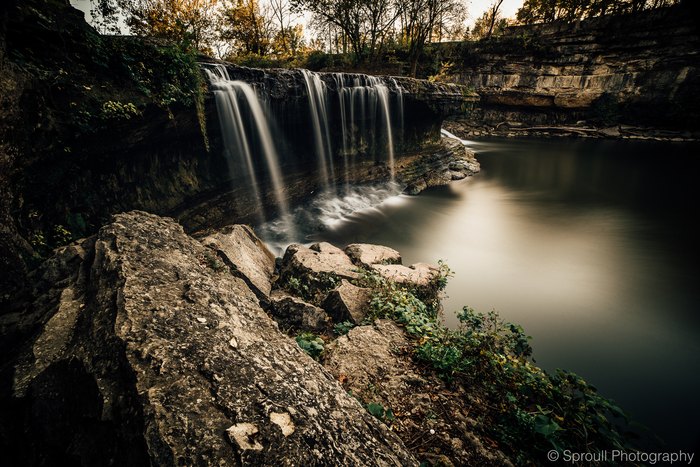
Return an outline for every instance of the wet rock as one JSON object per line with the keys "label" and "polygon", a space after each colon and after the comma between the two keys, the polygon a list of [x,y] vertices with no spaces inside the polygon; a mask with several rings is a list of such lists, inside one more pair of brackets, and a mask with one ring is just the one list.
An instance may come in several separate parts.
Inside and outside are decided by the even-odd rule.
{"label": "wet rock", "polygon": [[366,288],[358,287],[343,279],[341,285],[332,290],[323,302],[322,306],[332,318],[334,322],[339,323],[347,321],[358,324],[365,318],[371,297],[371,290]]}
{"label": "wet rock", "polygon": [[[372,465],[417,465],[416,461],[395,435],[370,415],[327,372],[303,352],[260,308],[258,299],[245,282],[223,269],[213,269],[206,260],[209,249],[186,234],[176,222],[139,211],[115,216],[85,248],[85,254],[73,254],[65,269],[78,262],[72,272],[59,269],[58,280],[50,289],[52,298],[40,296],[27,308],[41,317],[10,354],[3,354],[0,393],[0,410],[13,416],[0,418],[0,442],[11,465],[282,465],[295,464]],[[16,319],[24,320],[29,312],[21,312]]]}
{"label": "wet rock", "polygon": [[282,330],[295,332],[302,331],[306,331],[320,333],[328,331],[332,325],[329,317],[323,309],[281,291],[274,291],[270,297],[270,303],[267,311],[280,326]]}
{"label": "wet rock", "polygon": [[258,295],[269,296],[272,286],[272,279],[275,268],[275,258],[264,243],[260,240],[248,225],[233,225],[224,228],[202,239],[202,243],[216,251],[218,255],[231,269],[236,276],[242,278]]}
{"label": "wet rock", "polygon": [[385,246],[369,244],[356,243],[348,245],[344,251],[355,264],[368,267],[374,264],[401,264],[401,256],[399,252],[391,248]]}
{"label": "wet rock", "polygon": [[411,195],[417,194],[430,187],[445,185],[456,179],[464,178],[479,173],[480,167],[473,151],[467,148],[459,141],[444,136],[441,140],[442,149],[426,157],[421,157],[402,170],[402,177],[407,183],[403,193]]}

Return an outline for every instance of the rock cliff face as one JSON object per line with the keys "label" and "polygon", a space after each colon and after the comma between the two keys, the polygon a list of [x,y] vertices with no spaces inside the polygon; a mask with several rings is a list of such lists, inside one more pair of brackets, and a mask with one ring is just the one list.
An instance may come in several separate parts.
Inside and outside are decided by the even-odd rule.
{"label": "rock cliff face", "polygon": [[511,27],[500,40],[482,42],[463,52],[454,81],[475,89],[481,96],[480,104],[470,118],[487,122],[519,121],[529,124],[549,124],[575,121],[580,119],[620,121],[626,123],[685,129],[698,129],[700,123],[700,36],[690,2],[676,7],[616,17],[600,17],[569,24],[557,22],[553,24]]}
{"label": "rock cliff face", "polygon": [[[266,315],[248,284],[213,259],[217,253],[185,234],[181,226],[171,220],[140,212],[116,215],[96,236],[61,250],[36,273],[34,300],[16,313],[0,317],[3,350],[0,438],[4,460],[13,465],[418,465],[401,441],[345,391],[335,379],[307,355]],[[250,233],[234,229],[227,234],[247,243]],[[264,265],[256,274],[269,274]]]}
{"label": "rock cliff face", "polygon": [[[254,220],[252,195],[241,177],[231,173],[223,153],[217,111],[210,93],[205,96],[205,110],[198,115],[193,105],[169,104],[144,92],[144,83],[134,79],[134,61],[155,67],[148,59],[152,55],[161,61],[169,55],[155,54],[154,44],[135,44],[129,39],[100,37],[65,0],[11,0],[0,5],[0,100],[4,106],[0,118],[0,266],[0,303],[7,298],[6,289],[22,283],[32,257],[45,254],[67,237],[78,238],[96,231],[113,213],[136,209],[177,216],[189,229]],[[317,189],[315,156],[310,157],[313,137],[308,118],[307,94],[299,71],[271,71],[231,68],[232,75],[256,85],[280,118],[282,131],[289,136],[289,146],[280,151],[288,204],[293,205]],[[436,85],[420,80],[398,79],[391,82],[395,93],[397,81],[405,92],[406,114],[411,113],[404,123],[407,137],[398,145],[397,165],[408,165],[424,147],[439,143],[439,126],[444,117],[472,99],[457,86]],[[389,178],[387,168],[372,158],[358,155],[358,162],[350,173],[351,181],[372,182]],[[273,213],[274,197],[270,194],[261,201]],[[339,133],[339,121],[329,120],[331,136]],[[110,102],[119,104],[117,115],[108,112]],[[135,104],[136,112],[123,114],[126,104]],[[262,191],[268,193],[267,178],[262,176]],[[332,87],[333,75],[322,76]],[[137,51],[144,51],[144,57],[136,57]],[[169,72],[168,62],[160,65]],[[204,116],[204,131],[199,126]],[[438,147],[431,154],[441,154]]]}

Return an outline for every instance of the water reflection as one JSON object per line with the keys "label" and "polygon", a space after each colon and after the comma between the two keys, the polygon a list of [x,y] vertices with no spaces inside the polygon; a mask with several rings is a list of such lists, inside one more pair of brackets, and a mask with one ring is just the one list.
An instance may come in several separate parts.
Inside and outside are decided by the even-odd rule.
{"label": "water reflection", "polygon": [[578,372],[667,440],[670,446],[689,449],[697,446],[699,434],[700,355],[698,307],[700,300],[696,246],[688,223],[699,191],[696,184],[698,146],[661,143],[542,141],[493,142],[477,147],[482,165],[481,175],[413,197],[402,197],[403,203],[382,205],[380,209],[358,213],[315,237],[341,245],[356,241],[390,245],[403,253],[405,263],[445,259],[456,273],[447,289],[446,320],[454,324],[453,312],[466,304],[485,312],[495,307],[505,319],[521,323],[534,338],[535,358],[545,368],[563,367]]}

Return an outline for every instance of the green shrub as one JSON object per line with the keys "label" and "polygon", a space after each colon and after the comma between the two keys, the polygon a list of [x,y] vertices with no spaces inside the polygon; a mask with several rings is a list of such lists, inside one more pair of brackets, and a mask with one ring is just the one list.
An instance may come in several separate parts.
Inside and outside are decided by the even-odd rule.
{"label": "green shrub", "polygon": [[381,403],[371,402],[366,405],[367,411],[372,415],[378,419],[386,423],[389,423],[395,420],[395,417],[392,410],[388,408],[385,409]]}
{"label": "green shrub", "polygon": [[104,120],[128,120],[135,116],[139,116],[142,114],[133,103],[124,103],[112,100],[103,103],[101,110],[101,118]]}
{"label": "green shrub", "polygon": [[355,324],[349,321],[343,321],[345,322],[338,323],[334,325],[334,333],[338,335],[346,335],[351,329],[355,327]]}
{"label": "green shrub", "polygon": [[304,332],[296,336],[295,340],[300,347],[315,360],[319,360],[324,350],[325,342],[321,337],[314,334],[310,332]]}

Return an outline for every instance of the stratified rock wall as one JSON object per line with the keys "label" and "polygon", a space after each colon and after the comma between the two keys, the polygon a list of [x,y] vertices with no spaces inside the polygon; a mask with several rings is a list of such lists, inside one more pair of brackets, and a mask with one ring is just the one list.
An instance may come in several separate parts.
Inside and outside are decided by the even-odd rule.
{"label": "stratified rock wall", "polygon": [[[284,335],[259,306],[257,297],[240,278],[211,261],[215,252],[187,235],[175,221],[140,212],[116,215],[93,239],[63,249],[38,272],[35,300],[20,313],[2,316],[0,331],[3,341],[23,328],[25,338],[9,352],[3,352],[0,433],[2,456],[12,465],[395,465],[418,465],[399,439],[372,416],[290,338]],[[231,235],[249,235],[235,230]]]}
{"label": "stratified rock wall", "polygon": [[558,123],[580,119],[607,120],[619,118],[622,122],[685,129],[698,129],[700,125],[700,35],[695,17],[691,12],[690,1],[686,5],[629,15],[594,18],[574,23],[557,22],[550,24],[512,27],[498,40],[480,42],[470,49],[463,50],[454,80],[476,90],[481,96],[480,107],[470,118],[484,120],[488,123],[519,120],[529,124]]}

